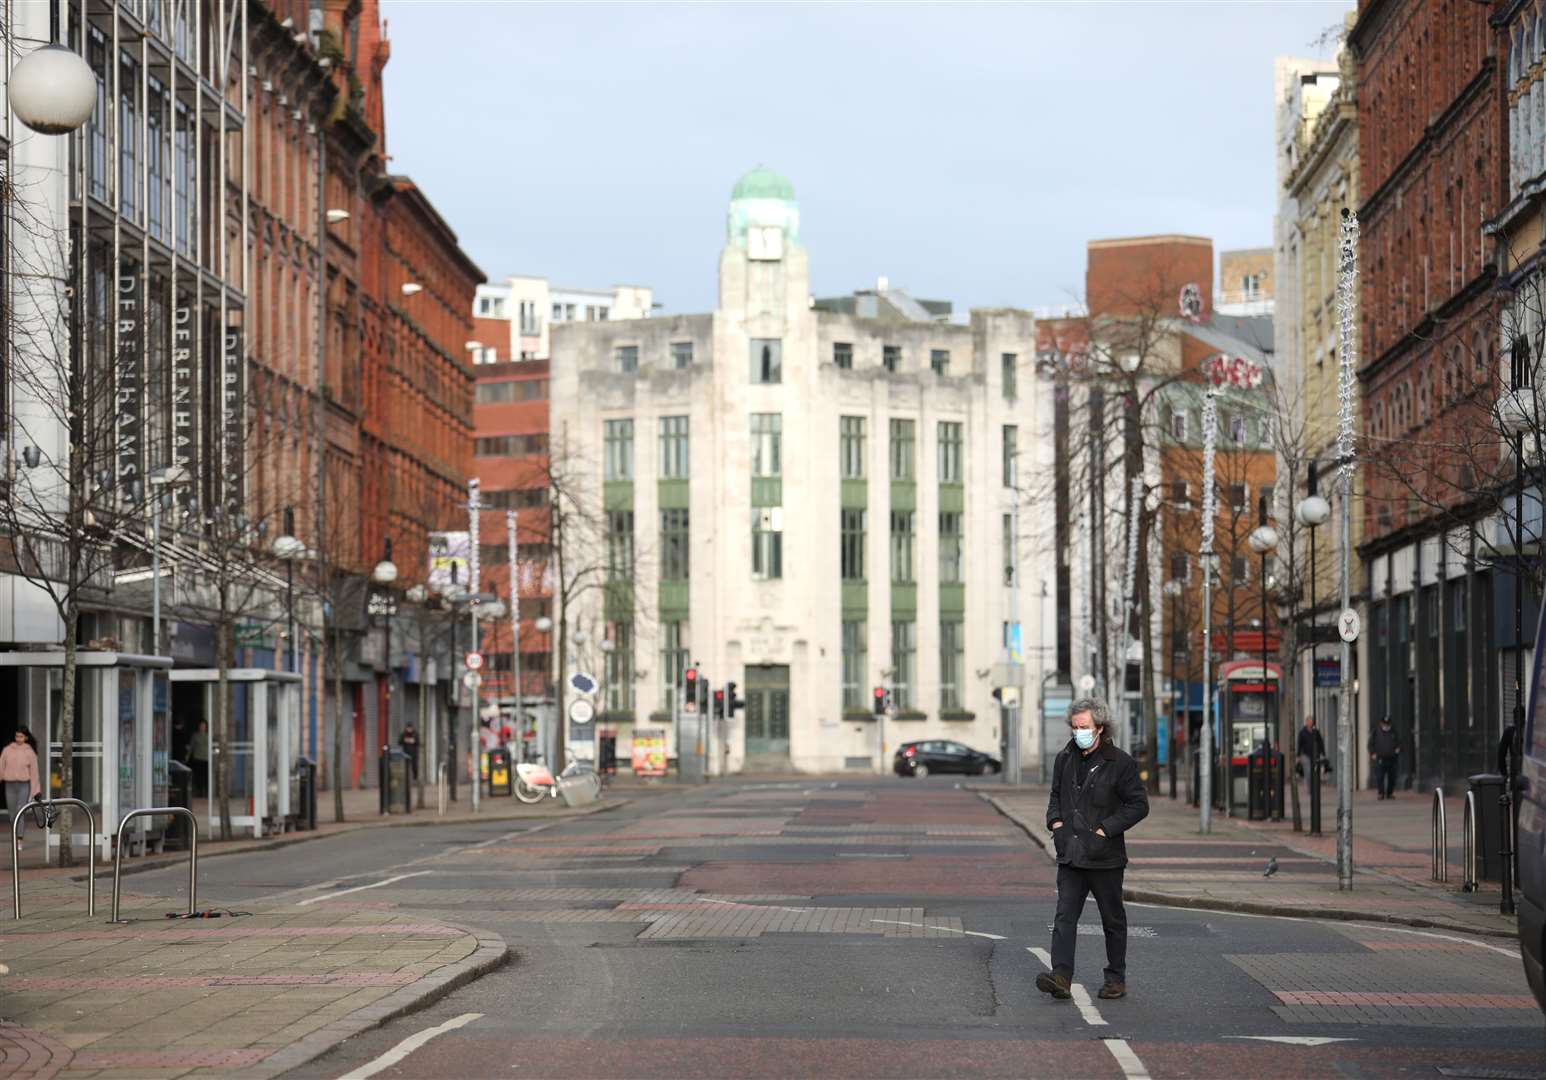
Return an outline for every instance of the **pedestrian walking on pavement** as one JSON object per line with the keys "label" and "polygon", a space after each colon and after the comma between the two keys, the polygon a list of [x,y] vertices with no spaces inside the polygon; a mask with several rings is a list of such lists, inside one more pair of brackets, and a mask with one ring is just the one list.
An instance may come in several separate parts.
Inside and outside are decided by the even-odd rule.
{"label": "pedestrian walking on pavement", "polygon": [[1322,732],[1317,728],[1314,715],[1307,715],[1297,737],[1296,748],[1296,770],[1301,777],[1310,775],[1317,761],[1324,767],[1327,759],[1325,743]]}
{"label": "pedestrian walking on pavement", "polygon": [[195,794],[203,798],[207,794],[208,780],[208,767],[210,748],[208,722],[200,719],[190,739],[188,754],[188,765],[192,769]]}
{"label": "pedestrian walking on pavement", "polygon": [[419,737],[414,720],[410,720],[405,723],[399,739],[400,746],[407,758],[409,768],[410,780],[417,782],[419,767]]}
{"label": "pedestrian walking on pavement", "polygon": [[1051,832],[1058,863],[1058,896],[1051,949],[1052,971],[1037,976],[1036,987],[1058,999],[1071,998],[1078,921],[1089,893],[1094,895],[1101,918],[1107,950],[1104,985],[1097,995],[1105,1000],[1125,997],[1127,926],[1122,897],[1122,881],[1127,860],[1124,834],[1149,814],[1148,798],[1134,759],[1112,743],[1107,704],[1091,697],[1075,700],[1069,711],[1072,738],[1055,759],[1046,822]]}
{"label": "pedestrian walking on pavement", "polygon": [[[7,807],[13,819],[23,813],[26,804],[41,792],[37,754],[33,748],[31,734],[25,727],[18,727],[13,736],[13,741],[0,752],[0,781],[4,786]],[[21,837],[25,830],[25,817],[17,828],[17,849],[21,851],[23,844]]]}
{"label": "pedestrian walking on pavement", "polygon": [[1398,758],[1401,750],[1399,736],[1392,726],[1389,714],[1381,717],[1379,725],[1369,736],[1368,749],[1375,766],[1377,798],[1388,799],[1393,797]]}

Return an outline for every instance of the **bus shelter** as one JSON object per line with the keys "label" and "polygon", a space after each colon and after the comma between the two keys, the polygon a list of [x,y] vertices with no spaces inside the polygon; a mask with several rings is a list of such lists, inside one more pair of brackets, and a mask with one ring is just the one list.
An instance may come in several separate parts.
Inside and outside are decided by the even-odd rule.
{"label": "bus shelter", "polygon": [[[15,693],[13,713],[5,718],[13,732],[18,725],[27,726],[38,741],[40,770],[48,797],[77,797],[90,806],[102,829],[98,841],[103,859],[110,857],[111,838],[121,817],[133,809],[167,804],[171,742],[168,676],[172,658],[92,649],[78,649],[76,659],[71,786],[65,791],[62,764],[62,725],[64,654],[63,650],[0,652],[0,685]],[[72,832],[72,846],[78,848],[88,842],[85,831]],[[153,823],[145,817],[130,827],[143,834]],[[72,816],[72,829],[85,830],[84,814]],[[58,846],[59,836],[51,832],[48,837],[49,858]]]}
{"label": "bus shelter", "polygon": [[[295,756],[300,748],[301,674],[261,668],[228,668],[226,677],[232,699],[225,753],[229,756],[229,792],[232,831],[249,831],[255,837],[282,830],[296,808],[291,804]],[[170,673],[174,684],[196,684],[202,691],[202,716],[211,731],[211,751],[204,791],[210,792],[207,810],[208,826],[212,834],[219,828],[221,807],[213,796],[217,761],[214,738],[220,675],[218,669],[178,669]]]}

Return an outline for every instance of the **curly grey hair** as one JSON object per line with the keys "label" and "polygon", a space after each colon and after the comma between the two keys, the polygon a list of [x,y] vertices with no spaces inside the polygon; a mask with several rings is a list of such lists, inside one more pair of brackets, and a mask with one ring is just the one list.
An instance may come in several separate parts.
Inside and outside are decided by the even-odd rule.
{"label": "curly grey hair", "polygon": [[1109,734],[1111,720],[1109,708],[1106,702],[1093,697],[1085,697],[1074,700],[1069,707],[1067,715],[1071,724],[1073,716],[1083,713],[1089,713],[1095,727],[1103,734]]}

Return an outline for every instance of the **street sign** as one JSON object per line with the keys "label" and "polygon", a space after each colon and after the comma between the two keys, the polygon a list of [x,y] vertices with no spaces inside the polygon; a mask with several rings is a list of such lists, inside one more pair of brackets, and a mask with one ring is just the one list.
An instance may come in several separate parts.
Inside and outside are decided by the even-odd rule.
{"label": "street sign", "polygon": [[1361,620],[1356,610],[1349,608],[1343,610],[1337,617],[1337,631],[1342,641],[1351,644],[1357,640],[1361,632]]}
{"label": "street sign", "polygon": [[587,694],[594,693],[598,685],[596,680],[590,675],[580,672],[575,672],[569,676],[569,686],[580,693]]}
{"label": "street sign", "polygon": [[1000,701],[1003,706],[1007,708],[1017,707],[1020,702],[1020,687],[1016,686],[1006,686],[1001,688],[1000,695]]}
{"label": "street sign", "polygon": [[484,659],[480,653],[476,652],[468,652],[465,657],[465,666],[470,671],[479,671],[483,667]]}
{"label": "street sign", "polygon": [[568,714],[571,720],[577,724],[587,724],[595,717],[595,708],[589,700],[581,698],[573,700],[569,705]]}
{"label": "street sign", "polygon": [[468,689],[475,690],[480,687],[482,680],[481,674],[476,671],[468,671],[463,674],[462,679],[463,683]]}

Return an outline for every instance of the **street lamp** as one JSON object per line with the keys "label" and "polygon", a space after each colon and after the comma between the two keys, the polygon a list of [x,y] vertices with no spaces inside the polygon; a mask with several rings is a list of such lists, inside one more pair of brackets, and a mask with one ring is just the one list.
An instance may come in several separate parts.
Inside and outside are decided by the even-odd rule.
{"label": "street lamp", "polygon": [[1268,522],[1267,496],[1264,492],[1259,499],[1259,526],[1249,535],[1248,544],[1251,550],[1259,555],[1261,562],[1261,639],[1265,750],[1264,759],[1267,781],[1266,785],[1267,805],[1264,811],[1265,817],[1281,819],[1276,812],[1276,802],[1271,781],[1272,759],[1277,742],[1277,717],[1275,711],[1276,701],[1271,692],[1272,683],[1269,678],[1268,663],[1267,613],[1269,584],[1266,558],[1277,548],[1279,540],[1278,533]]}
{"label": "street lamp", "polygon": [[[386,727],[389,741],[392,733],[392,670],[391,631],[393,608],[389,587],[398,577],[398,569],[392,559],[392,542],[390,537],[385,537],[383,557],[372,570],[371,581],[387,588],[384,606],[385,640],[384,646],[385,688],[385,713]],[[384,751],[390,746],[389,742]]]}
{"label": "street lamp", "polygon": [[[1316,593],[1317,578],[1316,563],[1316,529],[1330,519],[1331,509],[1329,502],[1317,493],[1318,479],[1316,461],[1309,462],[1307,477],[1307,497],[1297,504],[1295,514],[1297,522],[1309,530],[1310,546],[1310,574],[1309,597],[1311,660],[1311,715],[1315,717],[1317,730],[1321,728],[1318,708],[1316,663],[1317,659],[1318,623]],[[1323,763],[1313,752],[1308,777],[1311,807],[1310,835],[1320,835],[1320,785]]]}
{"label": "street lamp", "polygon": [[50,43],[23,57],[12,70],[8,85],[9,100],[19,119],[32,130],[47,135],[65,134],[79,129],[89,118],[95,106],[98,84],[94,73],[83,57],[60,43],[60,14],[57,0],[49,0]]}
{"label": "street lamp", "polygon": [[[1172,687],[1175,683],[1175,666],[1176,652],[1175,643],[1180,629],[1179,612],[1179,599],[1184,593],[1184,585],[1180,580],[1172,579],[1165,582],[1163,589],[1164,595],[1171,600],[1171,642],[1169,651]],[[1173,696],[1167,743],[1168,747],[1169,797],[1174,800],[1177,796],[1177,777],[1175,729],[1178,721]],[[1183,717],[1189,716],[1188,687],[1186,680],[1182,678],[1181,713]]]}

